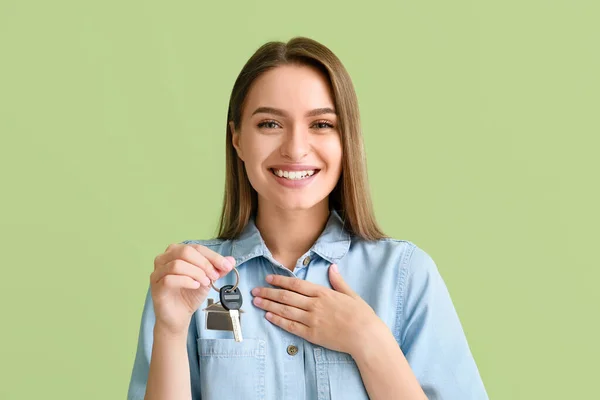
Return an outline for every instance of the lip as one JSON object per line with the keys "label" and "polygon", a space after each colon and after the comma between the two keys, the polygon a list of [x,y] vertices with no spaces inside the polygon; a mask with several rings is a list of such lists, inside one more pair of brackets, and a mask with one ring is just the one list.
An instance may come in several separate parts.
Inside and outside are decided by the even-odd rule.
{"label": "lip", "polygon": [[[269,172],[272,177],[280,184],[285,187],[290,188],[295,188],[293,189],[301,188],[305,187],[310,184],[319,173],[320,170],[316,171],[312,176],[299,180],[291,180],[275,175],[273,171],[270,168]],[[277,169],[284,169],[282,168],[274,168]]]}
{"label": "lip", "polygon": [[269,169],[273,169],[277,170],[277,169],[285,171],[296,171],[315,170],[319,170],[321,169],[317,167],[312,165],[294,164],[281,164],[279,165],[274,165],[269,167]]}

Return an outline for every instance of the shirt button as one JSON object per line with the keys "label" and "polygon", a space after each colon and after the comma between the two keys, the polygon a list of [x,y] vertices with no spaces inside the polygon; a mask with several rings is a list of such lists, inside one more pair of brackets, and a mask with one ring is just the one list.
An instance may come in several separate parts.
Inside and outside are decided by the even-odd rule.
{"label": "shirt button", "polygon": [[295,356],[298,352],[298,347],[294,345],[289,345],[287,348],[287,353],[292,356]]}
{"label": "shirt button", "polygon": [[307,256],[303,261],[303,265],[306,266],[310,263],[311,259],[310,260],[310,256]]}

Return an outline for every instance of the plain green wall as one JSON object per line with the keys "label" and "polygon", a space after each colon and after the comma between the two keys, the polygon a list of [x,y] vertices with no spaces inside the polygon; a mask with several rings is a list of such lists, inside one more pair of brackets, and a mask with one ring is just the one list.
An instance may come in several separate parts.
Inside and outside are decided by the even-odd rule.
{"label": "plain green wall", "polygon": [[228,98],[236,76],[249,56],[264,42],[305,35],[325,43],[341,58],[354,80],[360,102],[370,178],[377,215],[388,235],[414,242],[432,255],[447,283],[491,399],[585,399],[597,389],[599,349],[598,240],[600,98],[598,1],[439,1],[368,2],[196,1],[0,1],[0,164],[1,170],[0,399],[125,399],[137,338],[140,316],[154,257],[172,242],[213,237],[220,209],[224,178],[224,134]]}

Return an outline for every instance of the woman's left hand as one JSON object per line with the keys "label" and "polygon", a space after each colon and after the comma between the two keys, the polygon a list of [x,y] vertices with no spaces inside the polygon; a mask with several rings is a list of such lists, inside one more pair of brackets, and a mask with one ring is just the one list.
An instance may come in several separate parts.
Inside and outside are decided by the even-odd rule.
{"label": "woman's left hand", "polygon": [[387,327],[368,304],[348,286],[340,274],[336,265],[332,264],[329,269],[329,278],[334,290],[301,279],[276,275],[269,275],[266,279],[268,283],[279,288],[256,287],[251,291],[254,296],[253,304],[267,312],[266,317],[269,321],[287,331],[317,345],[333,350],[347,353],[353,355],[370,336]]}

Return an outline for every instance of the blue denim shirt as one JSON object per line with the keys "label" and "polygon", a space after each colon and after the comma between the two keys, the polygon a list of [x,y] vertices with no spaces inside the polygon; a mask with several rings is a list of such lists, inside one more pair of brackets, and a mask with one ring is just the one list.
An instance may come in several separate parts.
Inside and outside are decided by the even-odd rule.
{"label": "blue denim shirt", "polygon": [[[241,323],[244,340],[238,343],[234,341],[232,332],[205,329],[205,302],[192,316],[187,342],[193,400],[248,399],[280,400],[285,399],[351,400],[368,399],[358,368],[350,355],[315,345],[283,330],[264,319],[265,312],[252,304],[251,290],[255,287],[268,285],[264,278],[269,274],[293,276],[331,288],[328,276],[329,265],[336,262],[344,279],[374,310],[390,329],[429,399],[488,399],[486,392],[446,286],[432,258],[424,251],[409,241],[386,239],[368,242],[348,235],[338,214],[332,211],[325,229],[309,251],[300,257],[293,272],[274,259],[265,244],[254,222],[250,221],[243,233],[236,240],[190,240],[182,243],[203,245],[223,255],[234,257],[241,277],[239,285],[244,301]],[[142,315],[138,346],[129,387],[128,400],[143,399],[147,380],[151,355],[155,317],[149,290]],[[217,282],[219,286],[234,283],[236,274],[231,273]],[[298,352],[288,351],[288,346],[297,346]],[[218,293],[214,291],[209,296],[218,300]]]}

